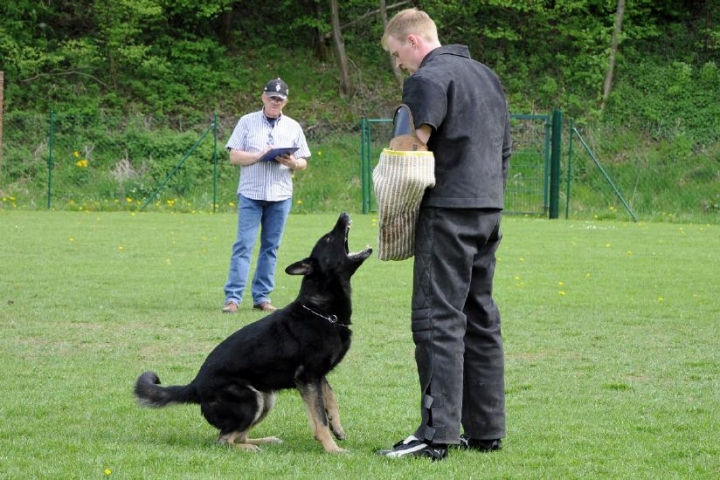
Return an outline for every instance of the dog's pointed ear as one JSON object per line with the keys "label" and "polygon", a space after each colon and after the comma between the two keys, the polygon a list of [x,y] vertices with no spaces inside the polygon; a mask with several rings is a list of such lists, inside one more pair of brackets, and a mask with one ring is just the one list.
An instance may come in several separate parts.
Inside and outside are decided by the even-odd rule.
{"label": "dog's pointed ear", "polygon": [[313,269],[309,259],[305,259],[294,263],[288,266],[285,270],[286,273],[292,275],[307,275],[313,272]]}

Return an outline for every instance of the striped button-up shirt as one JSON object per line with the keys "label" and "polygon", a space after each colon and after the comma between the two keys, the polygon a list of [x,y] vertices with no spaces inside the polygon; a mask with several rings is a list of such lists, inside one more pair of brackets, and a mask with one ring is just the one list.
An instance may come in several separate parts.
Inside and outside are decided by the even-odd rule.
{"label": "striped button-up shirt", "polygon": [[[249,152],[263,152],[269,144],[278,147],[299,147],[293,156],[307,159],[311,154],[303,130],[299,123],[286,115],[282,115],[271,123],[261,110],[241,117],[226,145],[227,150],[239,150]],[[275,161],[267,161],[241,167],[239,184],[237,193],[254,200],[273,201],[281,201],[292,197],[293,186],[291,169]]]}

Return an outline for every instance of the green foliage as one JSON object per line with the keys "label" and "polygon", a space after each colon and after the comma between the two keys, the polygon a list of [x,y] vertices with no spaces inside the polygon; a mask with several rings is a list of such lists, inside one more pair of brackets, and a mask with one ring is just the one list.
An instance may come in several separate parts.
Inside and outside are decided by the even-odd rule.
{"label": "green foliage", "polygon": [[617,86],[606,113],[606,122],[642,129],[655,138],[693,137],[697,143],[707,144],[720,140],[720,104],[717,99],[720,76],[716,62],[707,62],[698,69],[685,62],[676,61],[669,64],[660,63],[653,59],[647,59],[637,64],[634,69],[624,72],[624,80]]}
{"label": "green foliage", "polygon": [[[346,110],[381,116],[396,103],[397,88],[378,40],[383,31],[374,0],[338,2],[344,39],[358,93],[347,100],[323,93],[337,92],[337,77],[332,52],[329,4],[315,1],[243,2],[214,0],[197,5],[189,0],[93,0],[90,6],[76,0],[58,6],[46,3],[16,2],[0,7],[0,54],[5,60],[7,103],[17,109],[45,112],[51,110],[82,114],[107,110],[188,116],[199,110],[218,109],[244,111],[247,99],[269,75],[292,72],[301,85],[322,85],[321,94],[313,92],[312,102],[320,101],[326,111]],[[499,71],[516,111],[546,111],[558,106],[575,118],[594,117],[607,67],[609,40],[614,26],[615,2],[604,0],[557,0],[553,2],[494,0],[471,2],[431,0],[422,5],[437,21],[443,43],[468,43],[474,56]],[[681,0],[662,3],[642,0],[627,4],[617,84],[652,47],[661,58],[670,45],[676,59],[696,69],[707,63],[717,50],[717,30],[711,21],[720,11],[708,0],[689,12]]]}
{"label": "green foliage", "polygon": [[158,3],[166,14],[172,17],[175,21],[181,17],[191,23],[195,21],[201,21],[215,18],[221,13],[227,10],[231,7],[233,0],[212,0],[204,1],[200,4],[194,0],[160,0]]}
{"label": "green foliage", "polygon": [[[219,0],[204,2],[156,0],[37,2],[21,0],[0,5],[0,56],[5,77],[5,112],[1,187],[32,209],[43,204],[48,181],[49,131],[45,120],[51,110],[62,116],[101,119],[77,126],[88,134],[82,140],[60,145],[53,174],[55,194],[67,202],[112,202],[145,196],[171,171],[207,125],[209,115],[217,111],[230,129],[239,116],[260,106],[259,91],[268,78],[281,75],[291,86],[291,99],[285,112],[313,131],[327,134],[311,138],[311,148],[325,153],[313,157],[324,173],[316,178],[314,168],[297,176],[296,192],[304,196],[303,211],[328,208],[330,197],[359,206],[357,180],[358,144],[355,139],[360,117],[389,118],[399,99],[401,91],[389,69],[387,55],[378,45],[382,30],[375,0],[338,1],[344,39],[356,91],[346,98],[338,93],[338,74],[332,54],[329,3],[316,1],[238,2]],[[432,0],[421,3],[438,23],[442,43],[468,43],[473,56],[496,70],[506,88],[512,113],[544,113],[559,107],[580,125],[599,130],[608,126],[632,130],[646,148],[649,168],[680,162],[715,179],[711,171],[720,134],[720,75],[717,60],[719,7],[712,1],[695,2],[690,9],[683,0],[660,2],[641,0],[627,3],[612,93],[604,112],[598,111],[617,3],[610,0],[556,0],[552,2],[489,0],[474,2]],[[206,144],[194,155],[202,155],[203,169],[196,171],[196,156],[179,171],[168,187],[167,196],[182,196],[188,203],[211,202]],[[134,127],[115,130],[109,123],[134,117],[183,118],[183,125]],[[231,205],[238,172],[227,166],[220,150],[221,206]],[[73,152],[93,147],[86,170],[76,166]],[[645,199],[654,197],[663,180],[637,194]],[[346,193],[322,181],[331,178],[350,187]],[[42,120],[17,120],[22,112],[40,113]],[[112,175],[115,170],[135,173],[121,182]],[[718,203],[709,194],[692,208]],[[599,148],[614,149],[614,138],[606,136]],[[631,161],[619,154],[611,160],[620,163]],[[325,175],[338,165],[344,174]],[[678,174],[664,171],[675,184]]]}

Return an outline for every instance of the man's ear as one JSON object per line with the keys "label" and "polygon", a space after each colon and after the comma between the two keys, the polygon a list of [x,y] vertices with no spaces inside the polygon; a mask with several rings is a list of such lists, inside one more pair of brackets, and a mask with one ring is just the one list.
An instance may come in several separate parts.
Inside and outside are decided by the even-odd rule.
{"label": "man's ear", "polygon": [[286,267],[285,272],[290,275],[307,275],[313,272],[312,265],[307,257],[306,259],[296,262]]}
{"label": "man's ear", "polygon": [[419,45],[419,42],[421,38],[419,35],[415,34],[409,34],[407,38],[407,43],[409,43],[413,49],[417,49]]}

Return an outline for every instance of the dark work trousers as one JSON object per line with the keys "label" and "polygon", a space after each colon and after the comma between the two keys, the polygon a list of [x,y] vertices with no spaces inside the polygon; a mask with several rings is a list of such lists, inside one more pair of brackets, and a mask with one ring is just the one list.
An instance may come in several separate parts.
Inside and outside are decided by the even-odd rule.
{"label": "dark work trousers", "polygon": [[500,230],[501,212],[496,210],[467,209],[421,208],[416,230],[412,310],[412,330],[421,391],[421,424],[414,436],[420,439],[440,444],[459,444],[460,424],[468,437],[487,440],[505,437],[504,355],[499,312],[492,298],[492,291],[496,252],[502,237]]}

